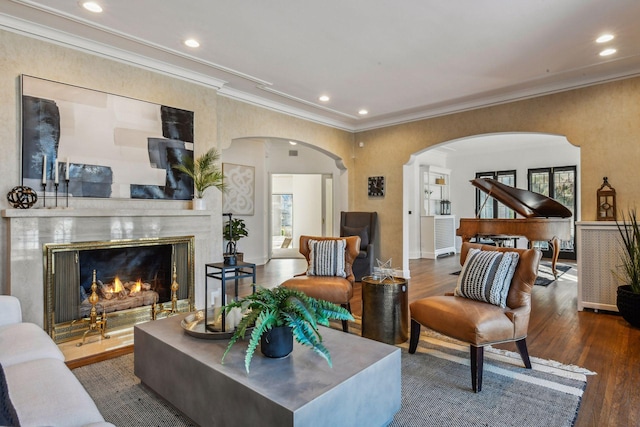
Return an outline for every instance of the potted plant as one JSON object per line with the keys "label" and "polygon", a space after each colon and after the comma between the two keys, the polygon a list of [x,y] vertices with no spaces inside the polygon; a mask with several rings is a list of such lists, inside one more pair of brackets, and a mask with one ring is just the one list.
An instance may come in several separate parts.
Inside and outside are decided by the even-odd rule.
{"label": "potted plant", "polygon": [[242,253],[237,253],[237,243],[240,239],[248,236],[248,231],[243,219],[233,219],[231,214],[224,214],[229,216],[229,220],[226,221],[223,228],[223,238],[228,241],[224,255],[225,261],[228,265],[235,265],[236,260],[242,261]]}
{"label": "potted plant", "polygon": [[223,180],[223,174],[217,163],[220,157],[219,152],[214,148],[212,148],[199,157],[194,161],[191,157],[184,157],[183,163],[175,166],[173,168],[187,175],[193,180],[195,189],[194,202],[194,209],[199,210],[204,210],[205,208],[203,197],[205,190],[211,187],[215,187],[224,192],[225,186]]}
{"label": "potted plant", "polygon": [[344,320],[353,320],[353,316],[345,308],[327,301],[314,299],[299,291],[282,287],[277,287],[272,289],[261,288],[253,294],[238,301],[234,301],[223,307],[223,316],[234,308],[240,308],[244,315],[237,327],[222,358],[222,362],[229,351],[239,338],[244,337],[247,328],[255,325],[251,335],[245,357],[245,368],[248,374],[251,361],[259,342],[261,343],[261,352],[268,357],[283,357],[289,354],[293,348],[293,338],[301,344],[310,347],[319,354],[332,366],[331,358],[328,350],[322,343],[322,337],[319,331],[318,325],[329,326],[329,319]]}
{"label": "potted plant", "polygon": [[622,222],[615,221],[620,233],[623,249],[621,252],[621,273],[615,273],[623,284],[617,288],[617,306],[620,313],[627,322],[636,327],[640,327],[640,227],[637,217],[637,213],[635,209],[629,210],[628,219],[622,214]]}

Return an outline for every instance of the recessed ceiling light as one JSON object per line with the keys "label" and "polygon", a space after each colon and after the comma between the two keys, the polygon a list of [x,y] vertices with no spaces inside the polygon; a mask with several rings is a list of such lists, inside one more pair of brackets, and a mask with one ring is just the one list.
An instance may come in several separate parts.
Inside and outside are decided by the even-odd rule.
{"label": "recessed ceiling light", "polygon": [[289,144],[292,145],[297,145],[297,142],[291,141],[289,141]]}
{"label": "recessed ceiling light", "polygon": [[596,40],[597,43],[605,43],[614,39],[614,36],[611,34],[604,34],[599,37]]}
{"label": "recessed ceiling light", "polygon": [[331,98],[327,95],[321,95],[318,99],[320,100],[318,101],[324,102],[328,102],[330,99]]}
{"label": "recessed ceiling light", "polygon": [[89,11],[96,13],[100,13],[104,10],[102,8],[97,2],[93,1],[84,1],[86,2],[82,2],[82,7]]}
{"label": "recessed ceiling light", "polygon": [[185,45],[192,48],[196,48],[200,46],[200,44],[197,40],[193,39],[188,39],[184,41],[184,43]]}
{"label": "recessed ceiling light", "polygon": [[613,54],[617,52],[617,50],[613,48],[609,48],[604,50],[599,53],[600,56],[608,56]]}
{"label": "recessed ceiling light", "polygon": [[363,115],[367,115],[368,113],[369,112],[365,109],[360,109],[362,110],[359,110],[358,114]]}

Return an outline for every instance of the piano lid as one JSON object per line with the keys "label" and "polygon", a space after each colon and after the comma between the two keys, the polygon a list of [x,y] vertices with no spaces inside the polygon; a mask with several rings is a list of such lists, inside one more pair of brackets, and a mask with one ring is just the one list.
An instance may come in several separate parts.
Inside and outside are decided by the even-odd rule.
{"label": "piano lid", "polygon": [[553,217],[568,218],[572,216],[571,211],[555,200],[541,194],[532,192],[525,190],[516,188],[503,184],[496,180],[488,178],[478,178],[471,181],[474,186],[493,197],[497,200],[526,218],[539,217]]}

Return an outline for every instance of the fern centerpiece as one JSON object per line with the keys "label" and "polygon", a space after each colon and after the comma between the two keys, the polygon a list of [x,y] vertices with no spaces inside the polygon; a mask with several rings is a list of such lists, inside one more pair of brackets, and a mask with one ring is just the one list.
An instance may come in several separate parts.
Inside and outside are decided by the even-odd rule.
{"label": "fern centerpiece", "polygon": [[251,335],[245,357],[245,368],[248,374],[252,358],[263,334],[276,327],[286,326],[291,328],[294,339],[301,344],[310,347],[327,361],[328,365],[333,366],[328,349],[323,344],[318,325],[329,326],[329,319],[344,320],[353,320],[353,316],[345,308],[327,301],[314,299],[299,291],[282,287],[277,287],[272,289],[261,288],[253,294],[238,301],[234,301],[223,307],[223,315],[227,313],[234,308],[240,308],[244,315],[237,327],[222,358],[222,362],[230,349],[240,338],[244,337],[247,328],[255,325]]}

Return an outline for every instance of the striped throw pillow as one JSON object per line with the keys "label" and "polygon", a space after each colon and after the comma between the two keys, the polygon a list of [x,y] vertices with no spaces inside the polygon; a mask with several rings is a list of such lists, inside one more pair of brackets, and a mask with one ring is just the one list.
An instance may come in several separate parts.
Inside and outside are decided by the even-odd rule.
{"label": "striped throw pillow", "polygon": [[509,289],[520,255],[516,252],[482,251],[473,247],[469,251],[458,280],[454,295],[490,303],[505,308]]}
{"label": "striped throw pillow", "polygon": [[312,276],[328,276],[347,277],[345,269],[345,258],[346,240],[341,239],[329,240],[309,240],[309,245],[310,251],[307,275]]}

